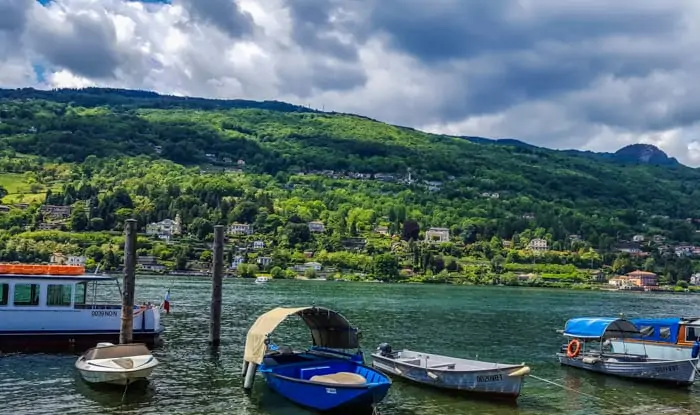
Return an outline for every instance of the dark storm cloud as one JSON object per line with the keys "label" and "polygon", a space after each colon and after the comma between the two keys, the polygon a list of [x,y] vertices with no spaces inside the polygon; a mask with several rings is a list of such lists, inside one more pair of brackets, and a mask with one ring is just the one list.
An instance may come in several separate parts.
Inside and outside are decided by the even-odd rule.
{"label": "dark storm cloud", "polygon": [[[363,41],[361,26],[361,16],[362,8],[349,8],[345,6],[353,6],[352,2],[333,0],[287,0],[287,4],[292,20],[292,38],[300,46],[305,49],[346,61],[356,61],[358,57],[358,44]],[[337,37],[339,32],[351,40],[346,43]]]}
{"label": "dark storm cloud", "polygon": [[234,38],[241,38],[251,34],[255,28],[255,24],[249,13],[242,11],[235,0],[173,0],[174,4],[182,4],[190,13],[193,17],[212,24],[222,31]]}
{"label": "dark storm cloud", "polygon": [[36,25],[31,32],[30,40],[35,51],[40,54],[53,65],[67,69],[76,74],[91,78],[109,78],[114,76],[114,71],[121,62],[115,47],[116,35],[114,26],[110,19],[98,18],[89,14],[75,14],[69,21],[58,23],[47,23],[47,25]]}
{"label": "dark storm cloud", "polygon": [[17,0],[0,0],[0,32],[18,33],[23,30],[27,20],[27,13],[31,4],[29,1]]}
{"label": "dark storm cloud", "polygon": [[531,47],[538,43],[546,41],[565,43],[574,43],[583,39],[594,40],[614,35],[653,36],[672,32],[682,23],[683,9],[670,7],[665,9],[619,5],[614,8],[592,7],[588,10],[576,6],[577,1],[548,5],[532,1],[532,9],[523,7],[519,0],[443,0],[432,2],[420,0],[375,0],[370,19],[373,31],[388,34],[392,47],[410,54],[423,61],[430,63],[447,59],[468,59],[483,54],[501,53]]}
{"label": "dark storm cloud", "polygon": [[356,87],[364,85],[367,80],[367,75],[362,68],[347,66],[348,65],[336,66],[325,65],[321,63],[314,63],[312,73],[313,86],[323,91],[336,91],[340,92],[352,89]]}

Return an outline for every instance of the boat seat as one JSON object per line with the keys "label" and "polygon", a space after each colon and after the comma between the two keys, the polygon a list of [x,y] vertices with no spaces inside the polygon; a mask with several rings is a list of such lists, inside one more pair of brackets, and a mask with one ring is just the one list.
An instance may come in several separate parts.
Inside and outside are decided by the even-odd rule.
{"label": "boat seat", "polygon": [[448,362],[446,363],[441,363],[427,366],[430,368],[435,369],[443,368],[450,369],[454,369],[455,367],[455,363]]}
{"label": "boat seat", "polygon": [[408,364],[410,365],[421,366],[421,359],[415,358],[399,358],[401,359],[396,359],[398,362]]}
{"label": "boat seat", "polygon": [[125,369],[133,369],[134,363],[132,359],[128,358],[119,358],[117,359],[113,359],[112,361],[119,366]]}
{"label": "boat seat", "polygon": [[341,384],[350,385],[361,385],[366,383],[367,381],[364,377],[358,374],[349,372],[337,372],[337,373],[325,375],[316,375],[310,378],[310,381],[314,382],[325,383]]}

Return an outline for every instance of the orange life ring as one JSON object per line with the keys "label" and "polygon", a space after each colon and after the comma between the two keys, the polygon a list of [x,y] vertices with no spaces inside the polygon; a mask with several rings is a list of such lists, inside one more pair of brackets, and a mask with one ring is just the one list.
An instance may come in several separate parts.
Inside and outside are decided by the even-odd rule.
{"label": "orange life ring", "polygon": [[571,358],[575,358],[576,357],[580,354],[581,348],[581,342],[577,339],[572,339],[568,344],[566,351],[567,357]]}

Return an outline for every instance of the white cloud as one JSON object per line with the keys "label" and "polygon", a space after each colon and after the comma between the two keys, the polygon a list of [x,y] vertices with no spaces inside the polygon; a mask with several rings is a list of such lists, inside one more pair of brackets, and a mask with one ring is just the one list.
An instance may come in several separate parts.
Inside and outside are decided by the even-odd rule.
{"label": "white cloud", "polygon": [[[170,5],[121,0],[55,0],[44,7],[34,0],[0,1],[0,86],[75,87],[93,85],[154,90],[163,93],[224,98],[277,99],[337,111],[352,112],[389,122],[450,134],[516,138],[547,147],[610,151],[635,142],[653,143],[688,165],[700,166],[700,84],[696,83],[700,70],[700,3],[690,0],[619,0],[612,5],[608,0],[538,0],[444,1],[436,8],[421,0],[360,0],[349,2],[334,0],[267,0],[263,3],[253,0],[174,0]],[[32,64],[46,68],[43,84],[33,72]]]}

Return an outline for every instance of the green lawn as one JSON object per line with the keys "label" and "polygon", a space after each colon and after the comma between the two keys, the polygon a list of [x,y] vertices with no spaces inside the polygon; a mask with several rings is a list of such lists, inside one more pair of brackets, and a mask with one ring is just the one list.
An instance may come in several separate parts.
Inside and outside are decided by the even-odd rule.
{"label": "green lawn", "polygon": [[25,177],[23,174],[13,173],[0,173],[0,186],[4,187],[9,194],[3,198],[2,202],[5,203],[32,203],[31,202],[44,199],[46,190],[46,186],[36,183],[32,185],[27,182]]}

